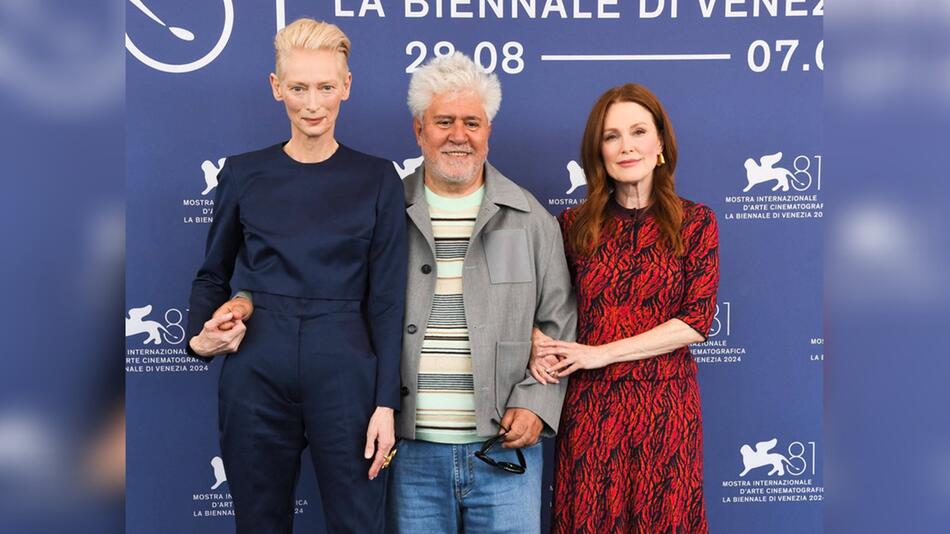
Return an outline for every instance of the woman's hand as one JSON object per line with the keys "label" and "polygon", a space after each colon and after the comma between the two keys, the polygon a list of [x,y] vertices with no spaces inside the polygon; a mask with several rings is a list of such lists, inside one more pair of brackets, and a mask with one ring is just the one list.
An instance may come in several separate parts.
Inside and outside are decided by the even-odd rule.
{"label": "woman's hand", "polygon": [[377,407],[368,424],[364,454],[365,459],[375,458],[368,472],[368,478],[373,481],[384,466],[388,464],[387,459],[395,442],[394,423],[394,409],[380,406]]}
{"label": "woman's hand", "polygon": [[559,361],[547,370],[556,377],[567,376],[579,369],[598,369],[614,362],[603,346],[592,346],[569,342],[552,340],[539,343],[536,356],[540,358],[556,357]]}
{"label": "woman's hand", "polygon": [[535,327],[532,333],[532,345],[528,368],[531,374],[539,383],[544,384],[550,383],[555,384],[559,383],[558,379],[549,372],[549,368],[556,364],[558,361],[557,357],[552,355],[544,358],[538,356],[538,351],[540,347],[540,343],[554,341],[553,339],[546,335],[539,329]]}

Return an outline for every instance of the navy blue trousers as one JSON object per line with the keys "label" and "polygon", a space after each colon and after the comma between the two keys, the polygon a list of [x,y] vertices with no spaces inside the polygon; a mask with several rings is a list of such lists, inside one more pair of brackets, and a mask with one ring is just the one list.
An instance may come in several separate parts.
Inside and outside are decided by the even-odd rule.
{"label": "navy blue trousers", "polygon": [[316,474],[328,532],[380,533],[384,531],[386,471],[371,482],[366,475],[372,461],[362,458],[368,421],[375,408],[376,359],[358,301],[309,300],[254,293],[255,310],[239,352],[226,356],[219,381],[219,425],[222,455],[233,500],[238,534],[292,534],[295,487],[299,474],[301,453],[308,444]]}

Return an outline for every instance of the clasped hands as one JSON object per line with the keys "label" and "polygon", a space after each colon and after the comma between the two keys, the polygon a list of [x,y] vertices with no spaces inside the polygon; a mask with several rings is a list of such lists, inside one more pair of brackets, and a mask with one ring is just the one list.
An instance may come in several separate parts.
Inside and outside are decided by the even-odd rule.
{"label": "clasped hands", "polygon": [[199,356],[208,357],[223,354],[229,354],[237,351],[246,332],[245,322],[253,315],[253,305],[250,300],[240,297],[236,297],[226,302],[215,311],[210,319],[204,323],[202,330],[199,334],[189,340],[189,345]]}
{"label": "clasped hands", "polygon": [[554,384],[559,383],[559,377],[567,376],[580,369],[595,369],[604,367],[612,362],[611,356],[607,352],[604,346],[593,346],[557,340],[551,338],[535,327],[532,336],[532,347],[529,368],[531,375],[540,383],[545,384],[549,383]]}

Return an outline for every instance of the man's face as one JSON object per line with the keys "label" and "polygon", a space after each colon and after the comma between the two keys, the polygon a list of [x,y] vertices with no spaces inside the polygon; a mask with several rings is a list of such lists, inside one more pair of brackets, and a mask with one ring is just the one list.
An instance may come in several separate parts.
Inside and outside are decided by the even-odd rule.
{"label": "man's face", "polygon": [[343,60],[337,52],[322,50],[294,49],[281,56],[281,75],[271,74],[270,78],[274,99],[284,102],[288,116],[291,122],[293,135],[311,139],[318,138],[328,133],[332,137],[341,102],[347,99],[349,95],[351,76],[345,69]]}
{"label": "man's face", "polygon": [[413,123],[418,145],[422,148],[425,164],[426,176],[432,179],[440,180],[453,185],[461,185],[469,183],[481,177],[488,150],[488,141],[491,131],[491,127],[480,98],[473,93],[446,93],[435,95],[421,119],[414,119]]}

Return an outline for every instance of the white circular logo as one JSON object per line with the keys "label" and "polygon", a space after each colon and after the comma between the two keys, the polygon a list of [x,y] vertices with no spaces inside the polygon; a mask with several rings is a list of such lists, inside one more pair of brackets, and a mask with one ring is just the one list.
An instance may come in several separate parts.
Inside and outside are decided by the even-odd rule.
{"label": "white circular logo", "polygon": [[[226,46],[232,31],[234,19],[234,13],[232,0],[223,0],[225,18],[224,19],[224,26],[217,42],[211,50],[202,57],[189,63],[181,64],[166,63],[153,59],[140,50],[126,32],[125,36],[125,47],[133,56],[146,65],[157,70],[170,73],[185,73],[198,70],[213,62]],[[183,28],[169,26],[144,5],[143,0],[128,0],[137,8],[157,23],[167,28],[171,34],[180,39],[190,41],[194,39],[194,35],[189,31]]]}

